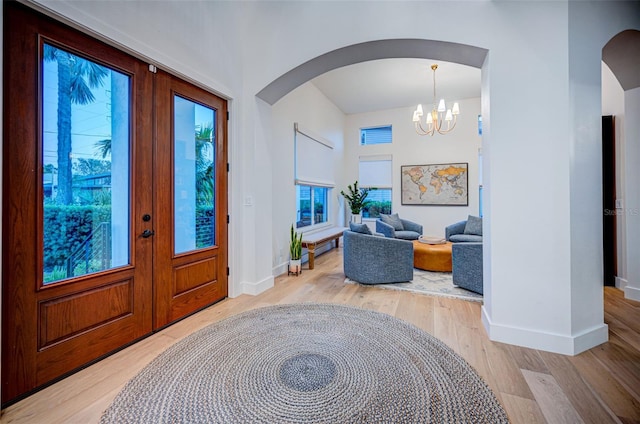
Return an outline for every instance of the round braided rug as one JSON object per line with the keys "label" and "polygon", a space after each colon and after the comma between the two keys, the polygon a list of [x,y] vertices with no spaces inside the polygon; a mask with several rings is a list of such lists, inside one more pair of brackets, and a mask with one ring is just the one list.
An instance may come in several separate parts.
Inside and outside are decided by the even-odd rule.
{"label": "round braided rug", "polygon": [[445,423],[508,423],[507,416],[489,388],[466,361],[437,339],[416,327],[388,315],[358,308],[329,304],[295,304],[274,306],[248,311],[211,325],[178,342],[156,358],[125,386],[101,418],[101,423]]}

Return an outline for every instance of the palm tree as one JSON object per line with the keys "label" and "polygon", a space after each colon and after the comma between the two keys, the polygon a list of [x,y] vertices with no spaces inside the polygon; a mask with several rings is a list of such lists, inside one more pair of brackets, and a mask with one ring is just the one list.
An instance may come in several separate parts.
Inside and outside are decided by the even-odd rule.
{"label": "palm tree", "polygon": [[96,99],[90,89],[102,86],[104,78],[108,75],[108,71],[105,67],[47,44],[44,44],[44,60],[49,61],[56,61],[58,70],[57,134],[58,140],[57,152],[58,164],[58,189],[56,201],[62,204],[71,204],[73,200],[72,189],[72,170],[71,155],[72,151],[71,128],[71,104],[87,105]]}
{"label": "palm tree", "polygon": [[199,204],[208,205],[212,204],[215,190],[214,185],[214,174],[213,162],[207,158],[210,148],[215,155],[214,144],[213,142],[215,135],[212,124],[211,124],[196,127],[195,137],[196,141],[196,185],[197,199]]}

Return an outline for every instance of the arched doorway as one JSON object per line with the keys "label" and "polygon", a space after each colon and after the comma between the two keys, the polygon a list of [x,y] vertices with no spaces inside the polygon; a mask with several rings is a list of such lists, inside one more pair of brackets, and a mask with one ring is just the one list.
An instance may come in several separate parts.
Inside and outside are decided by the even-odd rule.
{"label": "arched doorway", "polygon": [[489,50],[478,47],[462,44],[433,40],[411,39],[391,39],[389,40],[379,40],[356,44],[331,51],[308,61],[287,72],[269,84],[258,93],[257,97],[272,105],[285,95],[300,85],[324,73],[341,67],[372,60],[390,58],[418,58],[439,60],[482,68]]}
{"label": "arched doorway", "polygon": [[[359,72],[366,72],[367,66],[382,62],[401,62],[405,64],[412,61],[431,64],[435,61],[452,65],[456,64],[456,68],[466,68],[473,71],[475,78],[473,83],[477,89],[473,96],[477,102],[474,106],[474,113],[467,115],[467,119],[472,115],[471,125],[477,125],[476,115],[480,115],[481,107],[481,75],[488,51],[471,46],[439,41],[410,39],[406,40],[380,40],[358,44],[334,50],[310,60],[294,68],[273,81],[261,90],[256,97],[273,106],[273,115],[263,118],[275,120],[270,126],[272,130],[272,139],[269,143],[269,149],[273,149],[278,158],[287,158],[291,153],[282,141],[288,137],[288,128],[280,130],[278,123],[286,120],[275,118],[277,110],[282,110],[284,103],[289,103],[292,96],[300,96],[300,90],[305,90],[312,83],[318,86],[317,81],[331,74],[341,73],[348,68],[358,68]],[[441,208],[437,212],[442,215],[448,214],[449,218],[440,215],[435,221],[428,218],[436,232],[429,232],[429,234],[439,234],[440,230],[444,235],[444,227],[456,221],[467,218],[466,211],[463,217],[455,217],[455,212],[450,208]],[[285,245],[286,241],[282,236],[279,240],[277,234],[285,234],[285,224],[293,219],[293,212],[291,217],[283,219],[280,215],[273,218],[275,246]],[[344,147],[343,153],[340,160],[345,160],[345,168],[358,169],[356,147],[357,141],[352,148]],[[471,163],[470,173],[475,180],[477,173],[475,168],[478,158],[477,147],[479,147],[481,137],[473,133],[472,126],[467,134],[469,138],[473,137],[477,144],[474,148],[473,158],[465,157],[464,161]],[[414,132],[410,113],[407,117],[407,123],[412,126],[406,128],[403,121],[394,114],[386,114],[390,124],[393,120],[394,127],[411,133],[417,137]],[[279,204],[287,204],[292,201],[293,194],[288,194],[274,185],[274,195],[279,197],[273,201]],[[394,154],[395,168],[394,174],[400,174],[400,163],[406,164],[412,162],[401,162],[403,156]],[[471,186],[476,184],[472,179],[470,183],[470,199],[469,206],[476,205],[477,193],[471,193],[476,189]],[[323,116],[322,109],[317,109],[307,102],[300,102],[299,109],[314,109],[316,114]],[[376,86],[378,81],[367,80],[365,84],[358,78],[354,78],[353,82],[367,87]],[[350,134],[349,125],[345,125],[344,137],[345,141],[350,137],[357,140],[357,135]],[[285,177],[279,169],[274,177],[276,181],[285,181]],[[275,247],[274,264],[280,264],[279,248]],[[389,86],[395,86],[393,79],[380,81]],[[402,209],[399,194],[393,203]],[[404,88],[404,80],[398,79],[395,83]],[[339,86],[344,87],[350,85],[341,79]],[[410,105],[398,103],[392,107],[398,108]],[[368,93],[359,92],[355,94],[367,98]],[[396,179],[394,186],[398,189],[401,183]],[[308,98],[313,98],[313,92],[306,92]],[[405,133],[403,140],[410,139],[409,134]],[[456,157],[460,157],[461,151],[456,151]],[[296,114],[297,119],[305,114]],[[359,112],[351,110],[345,114]],[[394,205],[394,212],[403,212],[397,210]],[[379,103],[375,105],[384,110]],[[412,78],[416,77],[406,77],[403,73],[403,78]],[[415,207],[413,212],[418,213],[415,209],[420,209]],[[430,98],[425,91],[425,97]],[[340,108],[344,111],[350,108]],[[467,138],[463,143],[469,143]],[[454,218],[450,216],[453,211]],[[420,104],[423,101],[415,101]],[[412,207],[404,207],[405,210]],[[438,208],[430,208],[431,211]],[[296,109],[289,106],[291,110]],[[307,117],[311,120],[315,118]],[[407,149],[412,148],[407,145]],[[432,223],[437,221],[437,225]],[[477,214],[470,211],[471,214]]]}
{"label": "arched doorway", "polygon": [[[638,257],[640,250],[636,235],[640,230],[640,196],[630,182],[640,179],[640,170],[637,164],[640,157],[640,147],[634,134],[638,134],[640,127],[631,117],[636,116],[640,113],[639,97],[640,89],[640,30],[625,30],[612,37],[602,49],[602,59],[617,81],[612,81],[607,69],[603,68],[603,115],[614,115],[615,124],[613,146],[615,150],[615,166],[609,171],[613,187],[604,187],[605,195],[608,190],[615,199],[613,207],[604,205],[605,234],[604,238],[605,274],[607,270],[607,256],[611,257],[609,266],[617,266],[615,277],[615,286],[624,290],[626,298],[640,300],[640,288],[637,283],[640,279],[640,268],[634,259]],[[610,91],[617,91],[619,95],[614,95]],[[612,221],[607,229],[607,220]],[[606,166],[604,170],[605,176],[607,172]]]}

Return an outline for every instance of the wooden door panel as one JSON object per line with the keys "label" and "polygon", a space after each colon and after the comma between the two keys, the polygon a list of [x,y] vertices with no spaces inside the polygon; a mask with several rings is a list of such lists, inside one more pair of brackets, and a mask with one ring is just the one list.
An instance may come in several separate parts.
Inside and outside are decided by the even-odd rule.
{"label": "wooden door panel", "polygon": [[[41,350],[81,335],[97,327],[107,325],[134,312],[133,280],[129,279],[58,298],[49,298],[39,303],[39,328],[40,332],[38,349]],[[91,309],[88,311],[82,311],[87,308]]]}
{"label": "wooden door panel", "polygon": [[173,298],[182,295],[206,285],[217,282],[217,257],[205,259],[201,261],[189,263],[185,265],[174,267],[173,280],[174,284],[173,291]]}

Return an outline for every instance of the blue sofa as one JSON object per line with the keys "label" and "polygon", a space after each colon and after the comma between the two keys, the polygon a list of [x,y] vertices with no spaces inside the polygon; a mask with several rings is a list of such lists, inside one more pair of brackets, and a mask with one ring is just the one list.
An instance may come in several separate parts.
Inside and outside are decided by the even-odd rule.
{"label": "blue sofa", "polygon": [[452,246],[452,276],[453,284],[465,289],[481,294],[483,294],[483,258],[482,243],[472,242],[454,243]]}
{"label": "blue sofa", "polygon": [[412,281],[413,277],[413,243],[409,241],[377,236],[346,230],[343,234],[343,247],[344,269],[345,276],[354,281],[365,284],[379,284]]}

